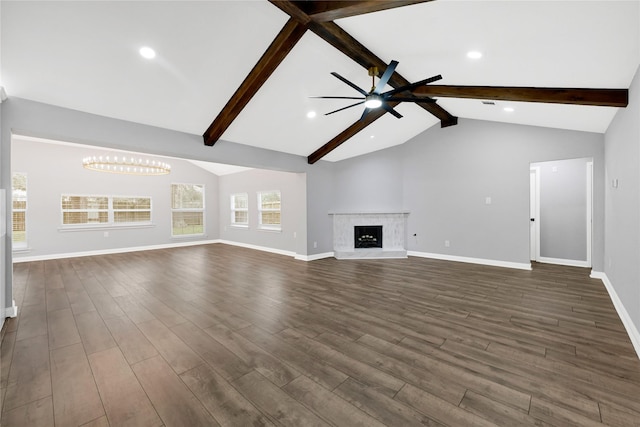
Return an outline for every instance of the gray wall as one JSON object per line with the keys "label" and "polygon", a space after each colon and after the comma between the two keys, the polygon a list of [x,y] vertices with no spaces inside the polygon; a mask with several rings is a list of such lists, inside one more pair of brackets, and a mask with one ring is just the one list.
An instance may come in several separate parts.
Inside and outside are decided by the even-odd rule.
{"label": "gray wall", "polygon": [[[159,176],[139,176],[102,173],[82,168],[82,159],[87,156],[120,154],[116,152],[74,146],[19,140],[12,144],[12,164],[13,172],[27,173],[28,186],[27,235],[29,251],[14,253],[14,258],[38,256],[167,244],[186,241],[218,239],[218,177],[184,160],[172,159],[161,159],[170,163],[172,167],[172,174]],[[108,230],[108,238],[102,229],[74,231],[61,230],[61,194],[124,196],[148,196],[152,198],[152,228],[115,228]],[[170,187],[171,183],[184,183],[203,184],[205,188],[205,236],[177,238],[171,238],[171,218]]]}
{"label": "gray wall", "polygon": [[[635,326],[636,330],[640,330],[640,169],[640,81],[640,68],[635,76],[630,88],[628,108],[618,111],[605,136],[606,179],[605,236],[604,272],[614,288]],[[614,188],[612,184],[613,179],[618,179],[618,187]]]}
{"label": "gray wall", "polygon": [[336,163],[334,167],[334,183],[336,190],[333,207],[337,211],[359,210],[364,211],[383,211],[387,210],[400,211],[403,207],[403,166],[401,154],[402,146],[396,146],[388,149],[349,159]]}
{"label": "gray wall", "polygon": [[[306,175],[302,173],[297,174],[284,172],[254,169],[249,171],[226,175],[219,177],[219,217],[220,239],[299,253],[305,253],[306,245]],[[259,230],[257,191],[279,190],[281,194],[281,231]],[[231,225],[230,197],[234,193],[247,193],[249,206],[249,224],[247,228],[240,228]]]}
{"label": "gray wall", "polygon": [[[460,125],[443,129],[432,127],[403,145],[336,163],[335,199],[339,209],[356,210],[367,203],[375,209],[370,200],[376,194],[389,198],[391,207],[407,209],[410,213],[408,219],[409,250],[413,251],[529,264],[529,168],[531,163],[552,160],[588,157],[594,158],[594,212],[593,263],[596,270],[602,270],[604,231],[604,191],[603,187],[604,165],[603,135],[599,134],[470,120],[460,120]],[[491,198],[491,205],[485,204],[486,196]],[[450,241],[450,247],[444,247],[445,240]]]}
{"label": "gray wall", "polygon": [[540,195],[540,216],[539,220],[540,234],[540,257],[580,261],[587,261],[587,189],[586,164],[592,159],[572,159],[566,160],[537,163],[531,165],[539,167]]}

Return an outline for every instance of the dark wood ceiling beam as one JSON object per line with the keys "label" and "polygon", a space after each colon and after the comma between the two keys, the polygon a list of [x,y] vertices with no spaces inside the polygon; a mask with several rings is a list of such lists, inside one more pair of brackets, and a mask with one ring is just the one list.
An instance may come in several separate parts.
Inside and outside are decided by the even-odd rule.
{"label": "dark wood ceiling beam", "polygon": [[[384,115],[386,111],[382,109],[378,109],[369,113],[363,120],[359,120],[350,126],[324,145],[308,156],[308,164],[313,164],[348,140],[359,132]],[[400,103],[397,102],[389,102],[388,105],[394,107]]]}
{"label": "dark wood ceiling beam", "polygon": [[596,89],[574,88],[549,88],[527,87],[481,86],[437,85],[425,85],[414,90],[413,94],[420,96],[464,98],[494,100],[547,103],[553,103],[615,107],[626,107],[628,103],[628,89]]}
{"label": "dark wood ceiling beam", "polygon": [[215,144],[252,98],[302,37],[307,30],[307,26],[296,19],[290,18],[242,83],[203,135],[205,144],[211,146]]}
{"label": "dark wood ceiling beam", "polygon": [[[327,22],[348,17],[400,7],[420,3],[428,2],[434,0],[382,0],[352,1],[295,1],[291,2],[307,15],[312,20],[316,22]],[[273,3],[280,3],[276,0]]]}

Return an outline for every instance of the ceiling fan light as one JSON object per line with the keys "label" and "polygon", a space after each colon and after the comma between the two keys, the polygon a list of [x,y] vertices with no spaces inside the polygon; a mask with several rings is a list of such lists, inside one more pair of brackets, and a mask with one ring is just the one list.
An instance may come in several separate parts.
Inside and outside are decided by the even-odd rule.
{"label": "ceiling fan light", "polygon": [[382,105],[382,101],[378,96],[372,95],[368,95],[370,96],[367,96],[364,104],[367,108],[371,109],[378,108]]}

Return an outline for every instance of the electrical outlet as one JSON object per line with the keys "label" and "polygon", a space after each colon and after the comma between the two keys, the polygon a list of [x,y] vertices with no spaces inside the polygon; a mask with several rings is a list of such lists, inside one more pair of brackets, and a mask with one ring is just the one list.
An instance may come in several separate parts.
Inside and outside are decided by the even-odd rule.
{"label": "electrical outlet", "polygon": [[317,241],[314,241],[313,243],[313,247],[316,248],[317,248]]}
{"label": "electrical outlet", "polygon": [[444,242],[444,246],[446,247],[450,247],[450,242],[449,240],[445,240]]}
{"label": "electrical outlet", "polygon": [[293,233],[293,237],[294,239],[297,238],[297,232],[294,231]]}
{"label": "electrical outlet", "polygon": [[108,231],[104,231],[103,235],[105,238],[109,237],[109,233]]}

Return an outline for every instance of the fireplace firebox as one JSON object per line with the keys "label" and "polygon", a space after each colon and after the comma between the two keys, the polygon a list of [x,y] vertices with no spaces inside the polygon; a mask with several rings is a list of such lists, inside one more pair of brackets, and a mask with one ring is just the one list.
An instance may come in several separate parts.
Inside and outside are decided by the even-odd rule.
{"label": "fireplace firebox", "polygon": [[383,235],[382,232],[382,225],[370,225],[366,226],[354,226],[354,249],[377,248],[383,248],[382,242]]}

